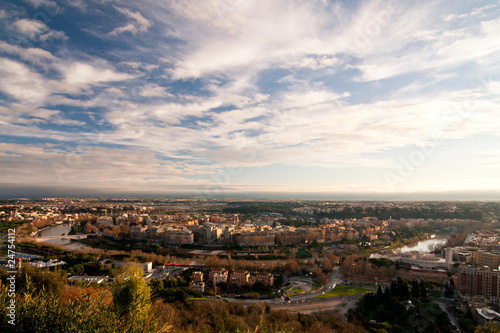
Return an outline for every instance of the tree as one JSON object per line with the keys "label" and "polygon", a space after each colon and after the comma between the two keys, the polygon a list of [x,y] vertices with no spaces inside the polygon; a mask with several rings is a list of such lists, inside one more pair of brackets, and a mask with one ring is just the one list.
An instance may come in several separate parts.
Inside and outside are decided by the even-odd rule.
{"label": "tree", "polygon": [[226,292],[227,294],[228,286],[227,282],[222,282],[224,281],[217,283],[216,287],[219,288],[220,292],[225,294]]}
{"label": "tree", "polygon": [[380,284],[377,289],[377,297],[378,299],[382,299],[383,295],[383,292]]}
{"label": "tree", "polygon": [[454,292],[448,283],[447,281],[445,284],[445,289],[444,291],[445,297],[449,298],[453,297]]}
{"label": "tree", "polygon": [[422,279],[420,282],[420,295],[422,299],[426,299],[427,297],[427,292],[424,281]]}
{"label": "tree", "polygon": [[268,289],[267,285],[263,282],[261,281],[257,281],[253,284],[252,289],[254,291],[263,291],[268,290]]}
{"label": "tree", "polygon": [[294,274],[298,265],[296,261],[290,261],[286,263],[285,268],[290,274]]}
{"label": "tree", "polygon": [[456,287],[455,286],[454,280],[452,279],[450,279],[450,287],[452,291],[455,291]]}
{"label": "tree", "polygon": [[125,267],[123,273],[117,276],[112,286],[113,302],[118,312],[129,326],[131,331],[140,331],[148,322],[148,318],[151,311],[150,289],[143,276],[143,272],[138,265],[134,264]]}
{"label": "tree", "polygon": [[500,333],[500,327],[488,322],[484,327],[480,327],[480,326],[476,328],[475,333]]}

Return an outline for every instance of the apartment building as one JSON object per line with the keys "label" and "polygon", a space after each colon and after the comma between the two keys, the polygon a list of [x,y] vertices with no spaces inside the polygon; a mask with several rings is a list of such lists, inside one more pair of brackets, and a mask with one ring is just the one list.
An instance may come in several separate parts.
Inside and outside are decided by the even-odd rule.
{"label": "apartment building", "polygon": [[483,267],[466,267],[458,276],[458,289],[464,296],[483,296],[488,298],[491,303],[498,304],[498,298],[500,295],[499,289],[500,271],[497,269],[492,269],[485,266]]}

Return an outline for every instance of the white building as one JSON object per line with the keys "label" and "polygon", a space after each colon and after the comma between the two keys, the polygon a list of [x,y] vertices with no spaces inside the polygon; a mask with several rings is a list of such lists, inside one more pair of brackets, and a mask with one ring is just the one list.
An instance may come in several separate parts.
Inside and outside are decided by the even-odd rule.
{"label": "white building", "polygon": [[67,279],[70,281],[78,281],[80,282],[85,281],[99,284],[107,280],[108,277],[106,276],[89,276],[75,275]]}

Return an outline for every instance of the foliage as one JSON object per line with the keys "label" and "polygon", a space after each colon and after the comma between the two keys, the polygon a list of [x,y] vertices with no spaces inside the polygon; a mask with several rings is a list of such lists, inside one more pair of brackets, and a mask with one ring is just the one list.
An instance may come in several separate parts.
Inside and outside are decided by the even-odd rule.
{"label": "foliage", "polygon": [[472,313],[469,308],[469,310],[465,313],[463,313],[458,316],[459,324],[469,332],[473,332],[475,329],[475,321]]}
{"label": "foliage", "polygon": [[[426,288],[423,282],[412,281],[412,288],[411,292],[407,281],[399,278],[383,291],[380,286],[376,293],[370,293],[363,296],[358,302],[356,308],[348,310],[348,320],[351,322],[361,322],[365,327],[378,332],[399,332],[413,330],[412,326],[416,327],[418,332],[442,332],[440,333],[452,332],[452,326],[446,313],[435,303],[428,302],[425,297],[426,293]],[[375,320],[377,324],[370,324],[370,320]]]}
{"label": "foliage", "polygon": [[188,283],[184,280],[168,279],[161,280],[155,279],[150,282],[150,286],[152,290],[153,297],[157,297],[162,299],[165,301],[170,303],[179,301],[180,302],[185,302],[189,298],[202,298],[203,294],[197,291],[192,290],[188,287]]}
{"label": "foliage", "polygon": [[377,266],[378,267],[392,267],[396,265],[396,262],[392,261],[392,260],[384,258],[378,258],[380,259],[375,258],[371,258],[370,257],[369,262]]}
{"label": "foliage", "polygon": [[149,319],[148,317],[151,311],[151,300],[150,289],[143,277],[143,271],[136,265],[129,265],[124,268],[124,272],[115,278],[112,286],[113,300],[116,312],[120,314],[121,317],[124,317],[126,322],[139,324],[141,326],[145,325]]}
{"label": "foliage", "polygon": [[500,333],[500,327],[498,326],[496,326],[491,323],[485,323],[487,324],[483,327],[477,327],[475,331],[475,333]]}
{"label": "foliage", "polygon": [[[150,309],[150,304],[148,296],[148,289],[142,276],[138,276],[133,270],[126,272],[128,279],[124,279],[115,285],[113,290],[117,297],[113,299],[107,287],[71,287],[66,284],[63,294],[54,291],[59,289],[53,287],[65,283],[61,276],[43,271],[38,272],[26,270],[21,290],[16,293],[16,313],[15,326],[7,324],[8,317],[6,312],[8,299],[7,294],[7,286],[0,281],[0,332],[28,332],[32,333],[45,332],[156,332],[156,322],[154,314]],[[56,281],[51,285],[37,275],[46,275]]]}
{"label": "foliage", "polygon": [[[35,288],[32,290],[40,290],[44,289],[52,294],[61,295],[67,283],[66,272],[57,270],[53,272],[36,268],[31,266],[23,266],[16,274],[16,290],[20,292],[26,292],[28,281],[29,278],[31,285]],[[7,284],[7,279],[6,281],[7,274],[2,273],[1,276],[3,284]]]}
{"label": "foliage", "polygon": [[8,229],[14,229],[20,226],[25,223],[27,223],[24,221],[4,221],[0,222],[0,233],[7,233]]}
{"label": "foliage", "polygon": [[216,333],[242,332],[275,333],[332,332],[367,332],[358,325],[350,323],[344,323],[342,319],[328,314],[319,314],[307,315],[291,313],[283,310],[273,310],[268,304],[253,304],[247,305],[218,301],[190,301],[182,305],[182,311],[179,304],[162,304],[162,307],[175,311],[172,323],[172,333],[192,333],[197,332]]}

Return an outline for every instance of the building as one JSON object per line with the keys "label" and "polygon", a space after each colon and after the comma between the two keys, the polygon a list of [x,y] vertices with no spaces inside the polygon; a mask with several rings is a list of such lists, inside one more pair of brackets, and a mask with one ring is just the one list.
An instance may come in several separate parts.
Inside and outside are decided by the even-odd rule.
{"label": "building", "polygon": [[239,286],[245,285],[249,284],[250,273],[247,271],[233,271],[230,278],[231,283],[235,284]]}
{"label": "building", "polygon": [[475,318],[477,321],[479,325],[483,326],[488,322],[492,322],[495,326],[500,326],[500,313],[497,312],[487,308],[476,308]]}
{"label": "building", "polygon": [[478,252],[474,252],[473,261],[476,264],[480,266],[487,266],[493,268],[497,268],[500,264],[500,253],[495,253],[484,251],[476,251]]}
{"label": "building", "polygon": [[120,268],[123,268],[127,266],[132,266],[137,265],[144,273],[145,274],[150,273],[152,270],[152,262],[144,262],[142,263],[127,261],[120,260],[112,261],[108,259],[105,259],[100,261],[101,264],[108,264],[111,262],[115,265]]}
{"label": "building", "polygon": [[491,304],[498,304],[498,297],[500,296],[499,287],[500,271],[497,269],[492,269],[488,267],[471,267],[469,266],[459,273],[458,278],[458,289],[462,295],[469,296],[482,296],[487,298]]}
{"label": "building", "polygon": [[113,220],[111,216],[101,216],[97,218],[97,226],[100,227],[109,227],[113,226]]}
{"label": "building", "polygon": [[162,239],[165,243],[172,244],[180,245],[183,244],[193,244],[194,242],[194,236],[192,231],[185,229],[167,229],[169,230],[165,230],[162,234]]}
{"label": "building", "polygon": [[96,283],[99,284],[104,282],[109,278],[106,276],[90,276],[74,275],[67,279],[70,281],[74,281],[81,282],[85,281],[86,282]]}
{"label": "building", "polygon": [[453,260],[454,254],[453,248],[452,248],[449,247],[444,250],[445,252],[445,259],[446,263],[451,264],[449,265],[453,264]]}
{"label": "building", "polygon": [[228,277],[228,271],[225,269],[218,269],[216,270],[211,270],[209,274],[209,280],[212,281],[213,285],[216,286],[217,284],[222,282],[227,283]]}
{"label": "building", "polygon": [[137,240],[144,239],[146,234],[145,235],[146,228],[139,226],[134,226],[130,227],[130,237],[135,240]]}
{"label": "building", "polygon": [[277,232],[275,236],[277,245],[282,245],[286,246],[291,245],[296,245],[309,244],[313,242],[313,241],[324,242],[325,238],[325,230],[317,228],[300,228],[293,230],[289,230]]}
{"label": "building", "polygon": [[233,234],[233,240],[235,244],[241,247],[246,246],[275,246],[275,233],[271,231],[256,231],[252,232],[248,231],[246,232],[242,232]]}
{"label": "building", "polygon": [[66,263],[57,259],[50,259],[49,261],[45,262],[41,261],[41,260],[34,262],[30,262],[29,265],[32,266],[40,268],[52,267],[61,266],[65,265]]}
{"label": "building", "polygon": [[200,271],[195,271],[194,273],[193,271],[192,277],[192,281],[195,282],[201,282],[205,281],[203,279],[203,273]]}
{"label": "building", "polygon": [[252,286],[255,282],[260,281],[264,283],[265,285],[270,287],[273,286],[274,282],[274,277],[271,273],[263,272],[259,272],[255,274],[250,276],[249,279],[248,283]]}
{"label": "building", "polygon": [[195,291],[200,291],[198,292],[204,293],[205,289],[205,283],[203,282],[199,282],[191,281],[189,285],[189,288]]}
{"label": "building", "polygon": [[408,266],[414,266],[425,269],[431,270],[446,269],[446,270],[450,268],[451,263],[447,262],[445,259],[437,257],[432,254],[426,254],[420,253],[416,251],[411,251],[413,252],[408,252],[402,253],[399,259],[400,264]]}

